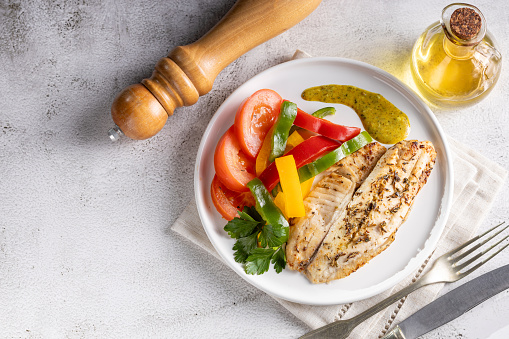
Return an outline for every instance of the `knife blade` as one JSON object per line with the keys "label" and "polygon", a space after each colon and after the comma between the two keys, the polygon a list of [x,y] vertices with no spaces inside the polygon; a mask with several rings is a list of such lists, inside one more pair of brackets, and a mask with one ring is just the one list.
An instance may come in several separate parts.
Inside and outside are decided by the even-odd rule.
{"label": "knife blade", "polygon": [[493,296],[509,288],[509,265],[506,265],[478,277],[464,284],[445,294],[404,320],[386,335],[381,339],[414,339],[432,330],[441,326],[458,317]]}

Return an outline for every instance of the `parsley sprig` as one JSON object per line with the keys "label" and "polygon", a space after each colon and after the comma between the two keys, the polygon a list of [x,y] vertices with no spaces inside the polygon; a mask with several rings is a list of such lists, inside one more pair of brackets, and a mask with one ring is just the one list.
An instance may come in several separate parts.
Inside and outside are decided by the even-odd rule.
{"label": "parsley sprig", "polygon": [[284,245],[288,239],[288,227],[276,224],[276,225],[267,224],[256,210],[255,207],[245,207],[242,212],[238,212],[239,216],[228,222],[224,229],[231,237],[237,240],[233,247],[235,261],[246,265],[244,268],[247,274],[255,274],[259,275],[268,271],[271,263],[274,265],[274,268],[278,274],[286,267],[286,259]]}

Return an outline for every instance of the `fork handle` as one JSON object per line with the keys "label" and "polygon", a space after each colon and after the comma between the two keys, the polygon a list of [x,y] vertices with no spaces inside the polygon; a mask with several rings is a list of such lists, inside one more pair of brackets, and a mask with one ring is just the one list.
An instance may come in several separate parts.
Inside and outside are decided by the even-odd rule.
{"label": "fork handle", "polygon": [[372,316],[388,307],[397,301],[408,295],[414,291],[424,286],[434,283],[439,282],[433,275],[425,274],[418,280],[383,300],[361,313],[350,319],[336,321],[308,333],[301,337],[301,339],[320,338],[346,338],[354,328]]}
{"label": "fork handle", "polygon": [[352,323],[355,323],[355,327],[369,318],[374,315],[388,307],[399,300],[407,296],[414,291],[424,286],[435,282],[431,281],[426,275],[420,279],[411,284],[392,295],[381,301],[375,305],[369,308],[363,312],[350,319]]}

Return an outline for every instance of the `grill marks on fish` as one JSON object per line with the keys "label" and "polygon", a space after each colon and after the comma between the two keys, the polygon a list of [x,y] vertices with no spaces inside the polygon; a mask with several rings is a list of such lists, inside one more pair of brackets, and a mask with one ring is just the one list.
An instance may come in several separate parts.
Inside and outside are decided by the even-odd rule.
{"label": "grill marks on fish", "polygon": [[407,217],[416,195],[426,182],[434,165],[436,154],[431,142],[402,141],[389,149],[378,162],[376,166],[354,194],[351,200],[338,218],[336,223],[332,226],[313,259],[306,268],[304,272],[312,283],[321,283],[346,277],[387,248],[394,239],[397,230]]}
{"label": "grill marks on fish", "polygon": [[371,143],[349,156],[343,159],[328,170],[327,175],[320,180],[306,198],[304,204],[306,213],[305,217],[292,219],[289,238],[286,248],[287,263],[289,268],[296,270],[303,270],[316,252],[331,227],[336,221],[351,199],[356,188],[360,185],[360,181],[365,179],[376,164],[385,151],[385,147],[377,143]]}
{"label": "grill marks on fish", "polygon": [[378,161],[385,152],[386,148],[376,141],[365,146],[349,156],[343,159],[331,167],[326,173],[334,172],[340,174],[356,183],[356,190],[371,172]]}
{"label": "grill marks on fish", "polygon": [[296,270],[301,270],[306,266],[327,233],[335,218],[337,218],[337,211],[343,210],[346,206],[353,194],[355,187],[354,183],[348,179],[335,173],[331,173],[329,176],[322,178],[304,201],[306,216],[302,218],[295,218],[292,222],[289,239],[286,247],[287,263],[290,268]]}

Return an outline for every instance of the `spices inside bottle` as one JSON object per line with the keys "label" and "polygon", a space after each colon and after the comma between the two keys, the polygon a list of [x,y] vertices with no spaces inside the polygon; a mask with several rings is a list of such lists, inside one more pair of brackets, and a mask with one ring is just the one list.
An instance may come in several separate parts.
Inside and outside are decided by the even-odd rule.
{"label": "spices inside bottle", "polygon": [[474,5],[462,4],[451,4],[443,9],[441,21],[433,24],[421,35],[415,44],[412,53],[411,69],[416,85],[424,97],[433,104],[439,106],[462,106],[476,103],[486,96],[496,83],[500,74],[502,57],[495,46],[495,40],[487,30],[484,16]]}

